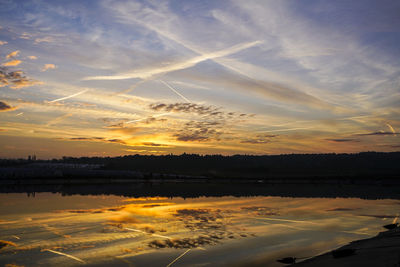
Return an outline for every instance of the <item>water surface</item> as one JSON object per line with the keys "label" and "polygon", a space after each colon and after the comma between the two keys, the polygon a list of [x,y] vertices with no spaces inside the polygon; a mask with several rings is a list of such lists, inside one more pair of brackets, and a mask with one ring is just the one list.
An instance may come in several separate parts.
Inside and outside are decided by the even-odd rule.
{"label": "water surface", "polygon": [[382,225],[393,222],[398,215],[400,201],[392,199],[378,200],[368,200],[356,198],[311,198],[289,197],[228,197],[171,198],[159,197],[133,198],[117,196],[65,196],[49,193],[38,193],[33,197],[20,193],[0,194],[0,240],[13,242],[0,250],[0,265],[13,264],[27,266],[169,266],[257,266],[283,266],[275,260],[285,256],[307,257],[322,253],[345,244],[353,240],[375,236],[379,231],[383,230]]}

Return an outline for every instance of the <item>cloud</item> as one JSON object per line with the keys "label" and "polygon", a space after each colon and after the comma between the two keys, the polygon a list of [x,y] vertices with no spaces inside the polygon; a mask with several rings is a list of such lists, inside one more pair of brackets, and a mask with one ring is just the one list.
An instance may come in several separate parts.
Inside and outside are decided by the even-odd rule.
{"label": "cloud", "polygon": [[42,82],[27,78],[23,73],[22,71],[16,71],[8,72],[7,68],[3,67],[0,67],[0,87],[8,86],[13,89],[19,89],[25,87],[41,84],[42,84]]}
{"label": "cloud", "polygon": [[183,128],[173,135],[177,141],[188,142],[194,142],[192,141],[200,142],[214,140],[219,140],[220,136],[223,133],[218,129],[222,128],[223,122],[215,121],[211,122],[191,121],[184,124]]}
{"label": "cloud", "polygon": [[155,143],[151,142],[144,142],[140,144],[144,146],[159,147],[168,147],[168,145],[164,144]]}
{"label": "cloud", "polygon": [[355,139],[344,138],[340,139],[324,139],[328,141],[341,143],[344,142],[359,142],[359,140]]}
{"label": "cloud", "polygon": [[32,34],[30,34],[26,32],[25,32],[21,34],[19,38],[23,39],[28,40],[32,38]]}
{"label": "cloud", "polygon": [[17,66],[21,63],[23,62],[20,60],[11,60],[13,61],[6,62],[1,65],[6,66]]}
{"label": "cloud", "polygon": [[7,59],[13,58],[18,56],[20,52],[21,51],[17,50],[15,51],[14,51],[7,55],[6,58]]}
{"label": "cloud", "polygon": [[200,104],[190,103],[176,103],[172,104],[158,103],[154,103],[149,105],[149,108],[155,111],[162,111],[179,113],[194,113],[200,115],[210,115],[212,116],[224,114],[217,108],[212,106],[198,105]]}
{"label": "cloud", "polygon": [[4,102],[0,101],[0,112],[11,111],[17,109],[17,107],[12,107]]}
{"label": "cloud", "polygon": [[28,56],[28,58],[32,60],[36,60],[38,58],[35,56]]}
{"label": "cloud", "polygon": [[43,72],[48,70],[51,69],[55,69],[58,67],[54,64],[45,64],[43,68],[42,69]]}
{"label": "cloud", "polygon": [[96,141],[101,140],[99,141],[106,140],[102,137],[72,137],[74,138],[70,138],[69,140],[76,141]]}
{"label": "cloud", "polygon": [[66,140],[75,141],[87,141],[98,142],[113,143],[126,144],[126,142],[120,139],[107,139],[103,137],[72,137],[74,138],[69,138]]}
{"label": "cloud", "polygon": [[399,133],[394,132],[390,132],[378,131],[380,132],[375,132],[360,134],[356,134],[356,136],[383,136],[390,135],[397,136],[395,135]]}
{"label": "cloud", "polygon": [[0,46],[3,45],[7,44],[9,42],[5,41],[1,41],[0,39]]}

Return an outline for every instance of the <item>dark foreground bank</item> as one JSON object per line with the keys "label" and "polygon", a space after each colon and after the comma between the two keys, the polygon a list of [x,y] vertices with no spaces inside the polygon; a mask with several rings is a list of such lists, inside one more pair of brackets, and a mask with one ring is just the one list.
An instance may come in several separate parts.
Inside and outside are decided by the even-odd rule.
{"label": "dark foreground bank", "polygon": [[393,267],[400,266],[400,227],[395,228],[395,229],[380,233],[375,237],[367,239],[355,241],[338,249],[312,258],[295,264],[290,266],[307,267],[318,267],[322,266],[327,267],[335,267],[339,266],[344,267],[351,267],[360,266],[364,267],[389,266]]}

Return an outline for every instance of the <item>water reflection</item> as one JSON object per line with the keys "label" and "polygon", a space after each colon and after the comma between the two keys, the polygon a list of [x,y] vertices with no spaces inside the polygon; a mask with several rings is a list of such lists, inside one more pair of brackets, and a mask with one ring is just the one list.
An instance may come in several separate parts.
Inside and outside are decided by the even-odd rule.
{"label": "water reflection", "polygon": [[0,194],[0,239],[15,244],[3,246],[0,251],[0,264],[14,264],[26,266],[72,266],[85,264],[91,266],[168,266],[218,265],[237,266],[283,266],[275,260],[291,255],[300,258],[314,255],[337,247],[353,240],[376,235],[383,225],[391,223],[396,219],[400,202],[396,200],[365,200],[354,198],[299,198],[277,197],[205,197],[184,199],[180,198],[150,197],[132,198],[113,196],[76,196],[62,197],[58,194],[38,193],[35,198],[27,198],[21,194]]}

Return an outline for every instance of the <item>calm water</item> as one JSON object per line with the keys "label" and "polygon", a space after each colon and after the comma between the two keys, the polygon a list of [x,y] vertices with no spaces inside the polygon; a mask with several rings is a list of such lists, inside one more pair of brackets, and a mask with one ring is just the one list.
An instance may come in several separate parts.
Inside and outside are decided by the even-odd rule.
{"label": "calm water", "polygon": [[33,198],[21,193],[0,194],[0,240],[13,242],[0,250],[0,265],[11,264],[27,266],[183,266],[282,266],[275,260],[285,256],[307,257],[322,253],[345,244],[353,240],[371,237],[383,230],[382,225],[390,223],[397,219],[400,204],[400,200],[366,200],[354,198],[300,198],[278,197],[206,197],[186,199],[180,198],[132,198],[113,196],[62,196],[58,194],[40,193]]}

